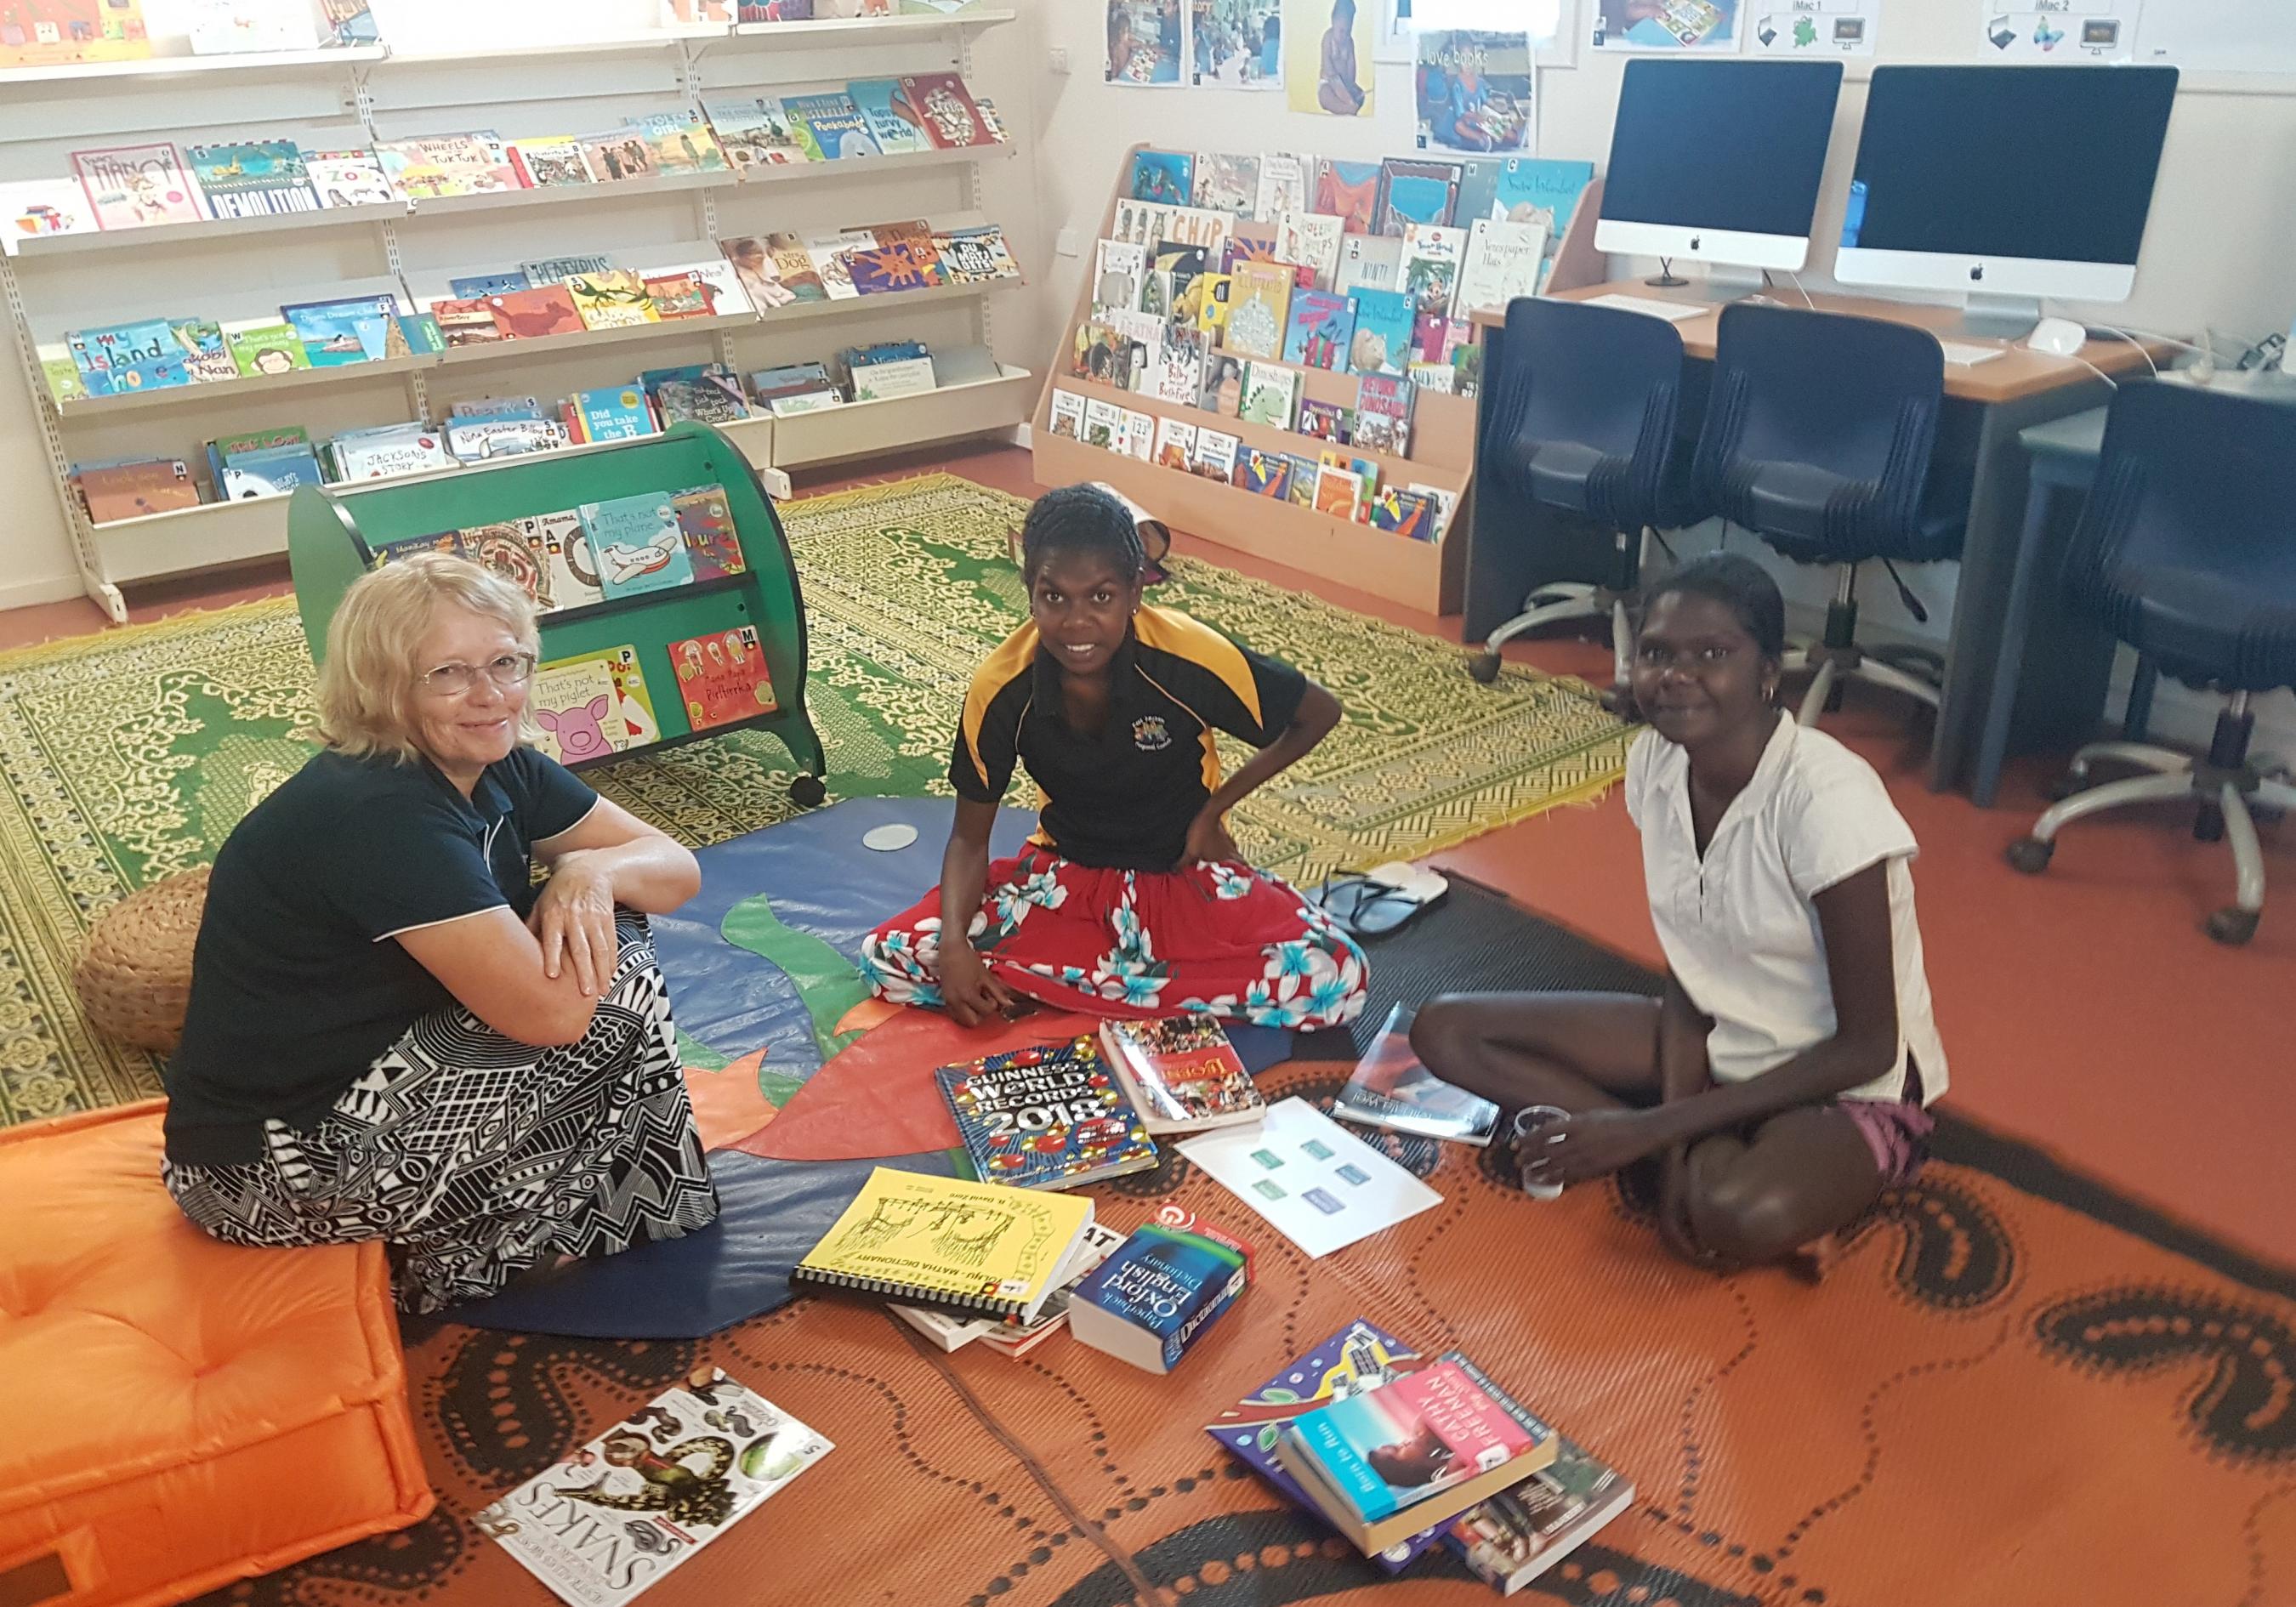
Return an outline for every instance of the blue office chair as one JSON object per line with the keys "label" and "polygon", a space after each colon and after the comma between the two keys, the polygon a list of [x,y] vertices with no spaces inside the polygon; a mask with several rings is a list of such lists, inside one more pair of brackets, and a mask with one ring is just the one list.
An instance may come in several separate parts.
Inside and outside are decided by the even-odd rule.
{"label": "blue office chair", "polygon": [[2296,406],[2170,383],[2124,385],[2112,401],[2095,484],[2067,556],[2066,583],[2077,604],[2093,611],[2122,640],[2184,683],[2231,693],[2203,758],[2129,742],[2095,743],[2079,750],[2071,771],[2079,785],[2099,758],[2132,762],[2151,773],[2076,793],[2043,814],[2030,837],[2009,847],[2010,863],[2029,874],[2046,870],[2064,824],[2126,805],[2192,797],[2202,805],[2194,835],[2205,841],[2229,834],[2236,867],[2236,903],[2209,916],[2205,930],[2221,943],[2242,944],[2254,935],[2265,895],[2264,868],[2249,800],[2279,810],[2296,809],[2296,789],[2250,757],[2252,693],[2296,685]]}
{"label": "blue office chair", "polygon": [[1693,492],[1730,522],[1745,527],[1795,562],[1835,565],[1838,580],[1821,642],[1789,654],[1787,669],[1816,671],[1797,717],[1813,726],[1844,678],[1887,686],[1936,709],[1943,664],[1936,654],[1915,647],[1866,652],[1856,643],[1857,565],[1877,559],[1886,563],[1909,612],[1923,620],[1927,613],[1897,575],[1895,563],[1939,562],[1959,556],[1966,499],[1947,485],[1932,486],[1931,455],[1943,396],[1943,348],[1927,331],[1893,322],[1739,302],[1720,314],[1713,386],[1693,468]]}
{"label": "blue office chair", "polygon": [[1689,496],[1689,449],[1675,437],[1685,357],[1679,331],[1665,320],[1636,312],[1569,301],[1523,297],[1510,304],[1497,372],[1486,373],[1477,466],[1479,495],[1486,510],[1538,503],[1606,526],[1615,537],[1612,569],[1601,583],[1557,582],[1541,586],[1526,599],[1523,611],[1495,629],[1471,670],[1479,681],[1496,680],[1504,643],[1547,623],[1607,617],[1611,623],[1615,685],[1624,693],[1633,658],[1629,605],[1637,587],[1644,543],[1652,532],[1686,526],[1704,516]]}

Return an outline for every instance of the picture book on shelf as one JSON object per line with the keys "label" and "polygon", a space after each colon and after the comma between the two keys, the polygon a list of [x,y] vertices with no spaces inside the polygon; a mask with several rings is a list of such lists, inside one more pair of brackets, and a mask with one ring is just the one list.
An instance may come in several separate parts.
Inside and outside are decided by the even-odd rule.
{"label": "picture book on shelf", "polygon": [[1081,440],[1085,398],[1077,393],[1054,389],[1051,400],[1050,423],[1052,433]]}
{"label": "picture book on shelf", "polygon": [[165,142],[70,152],[70,160],[102,230],[117,230],[204,220],[209,214],[176,144]]}
{"label": "picture book on shelf", "polygon": [[980,283],[1022,277],[1000,225],[986,224],[936,232],[931,238],[941,264],[944,279],[948,283]]}
{"label": "picture book on shelf", "polygon": [[1108,450],[1118,450],[1117,431],[1121,426],[1123,410],[1111,402],[1097,398],[1086,398],[1082,422],[1082,440],[1086,445]]}
{"label": "picture book on shelf", "polygon": [[1286,153],[1267,152],[1261,155],[1259,169],[1260,183],[1253,214],[1261,219],[1272,219],[1285,212],[1304,212],[1309,210],[1308,175],[1306,162],[1299,156]]}
{"label": "picture book on shelf", "polygon": [[847,86],[848,93],[882,153],[890,155],[911,153],[932,149],[931,141],[910,113],[896,78],[852,80]]}
{"label": "picture book on shelf", "polygon": [[863,295],[886,294],[929,289],[944,282],[939,255],[930,235],[880,240],[873,245],[855,247],[846,259],[847,270],[856,289]]}
{"label": "picture book on shelf", "polygon": [[1582,196],[1594,181],[1593,163],[1544,158],[1508,158],[1500,165],[1490,210],[1491,217],[1519,224],[1537,223],[1545,225],[1546,232],[1538,289],[1544,291]]}
{"label": "picture book on shelf", "polygon": [[1197,429],[1195,450],[1191,464],[1191,471],[1205,478],[1216,480],[1223,483],[1234,483],[1237,471],[1237,457],[1240,443],[1234,436],[1202,425]]}
{"label": "picture book on shelf", "polygon": [[375,151],[397,195],[414,201],[514,191],[523,187],[502,140],[491,131],[473,131],[381,142]]}
{"label": "picture book on shelf", "polygon": [[290,324],[275,319],[256,319],[222,324],[225,344],[240,374],[249,376],[278,374],[311,365],[300,338]]}
{"label": "picture book on shelf", "polygon": [[180,459],[159,459],[76,468],[72,477],[93,522],[102,523],[197,505],[201,499],[189,463]]}
{"label": "picture book on shelf", "polygon": [[574,275],[563,282],[586,331],[658,323],[660,316],[646,291],[642,276],[627,269]]}
{"label": "picture book on shelf", "polygon": [[1195,427],[1183,421],[1168,417],[1160,417],[1156,422],[1152,456],[1152,460],[1158,466],[1184,471],[1188,468],[1193,453]]}
{"label": "picture book on shelf", "polygon": [[[1377,1390],[1429,1365],[1431,1358],[1370,1321],[1358,1316],[1285,1366],[1204,1428],[1207,1433],[1291,1502],[1320,1517],[1320,1510],[1275,1455],[1281,1431],[1308,1410]],[[1372,1558],[1386,1573],[1394,1574],[1442,1538],[1446,1529],[1439,1524],[1403,1538]]]}
{"label": "picture book on shelf", "polygon": [[1096,242],[1091,306],[1095,315],[1110,311],[1135,311],[1140,308],[1149,258],[1148,246],[1127,241],[1103,240]]}
{"label": "picture book on shelf", "polygon": [[1462,319],[1480,309],[1502,313],[1513,300],[1536,293],[1546,242],[1545,227],[1536,223],[1519,224],[1480,217],[1472,221],[1454,303],[1454,313]]}
{"label": "picture book on shelf", "polygon": [[371,149],[304,153],[305,170],[324,209],[389,204],[397,199],[377,155]]}
{"label": "picture book on shelf", "polygon": [[1296,428],[1299,434],[1339,445],[1349,444],[1353,434],[1354,416],[1352,411],[1338,406],[1312,399],[1302,399]]}
{"label": "picture book on shelf", "polygon": [[1330,289],[1333,283],[1344,237],[1341,218],[1307,212],[1286,212],[1277,217],[1274,250],[1275,259],[1313,269],[1313,288]]}
{"label": "picture book on shelf", "polygon": [[1374,529],[1419,541],[1432,542],[1439,537],[1439,515],[1437,503],[1424,492],[1383,485],[1368,502],[1368,521]]}
{"label": "picture book on shelf", "polygon": [[638,439],[660,433],[660,428],[643,388],[634,386],[604,387],[573,393],[569,399],[579,426],[581,439],[586,441]]}
{"label": "picture book on shelf", "polygon": [[1356,373],[1402,376],[1410,354],[1414,319],[1413,305],[1408,297],[1399,291],[1366,289],[1355,291],[1357,315],[1347,367]]}
{"label": "picture book on shelf", "polygon": [[627,736],[629,748],[651,745],[661,740],[660,727],[652,705],[651,692],[640,669],[636,646],[627,644],[609,651],[609,666],[617,693],[616,715]]}
{"label": "picture book on shelf", "polygon": [[1452,225],[1462,170],[1458,162],[1390,157],[1382,161],[1378,207],[1374,233],[1399,237],[1410,223]]}
{"label": "picture book on shelf", "polygon": [[521,519],[518,523],[530,547],[540,552],[549,569],[548,588],[558,611],[603,603],[605,595],[578,511],[565,510]]}
{"label": "picture book on shelf", "polygon": [[1515,1594],[1562,1561],[1634,1503],[1634,1486],[1567,1436],[1557,1435],[1558,1453],[1554,1462],[1525,1481],[1466,1510],[1452,1521],[1445,1536],[1472,1572],[1506,1595]]}
{"label": "picture book on shelf", "polygon": [[792,129],[809,160],[831,160],[874,156],[882,152],[850,96],[840,91],[783,97],[783,106],[791,120]]}
{"label": "picture book on shelf", "polygon": [[1328,370],[1344,369],[1355,326],[1356,307],[1352,298],[1326,291],[1306,290],[1292,293],[1288,332],[1282,357],[1288,363]]}
{"label": "picture book on shelf", "polygon": [[1412,389],[1408,381],[1390,375],[1366,373],[1358,379],[1351,440],[1357,447],[1401,456],[1407,455]]}
{"label": "picture book on shelf", "polygon": [[652,173],[676,176],[727,172],[731,167],[706,121],[690,111],[648,113],[627,119],[627,125],[644,144]]}
{"label": "picture book on shelf", "polygon": [[291,494],[298,486],[323,484],[323,472],[315,451],[308,443],[234,455],[226,460],[215,478],[219,498],[229,501]]}
{"label": "picture book on shelf", "polygon": [[572,1607],[621,1607],[685,1562],[831,1452],[830,1440],[714,1367],[655,1397],[652,1403],[472,1515],[472,1526],[497,1543],[541,1583]]}
{"label": "picture book on shelf", "polygon": [[458,531],[446,531],[425,536],[403,538],[369,547],[370,567],[376,568],[421,553],[433,552],[459,556],[463,553]]}
{"label": "picture book on shelf", "polygon": [[519,263],[518,270],[529,286],[537,287],[561,285],[578,276],[611,272],[615,265],[604,256],[583,255],[536,259]]}
{"label": "picture book on shelf", "polygon": [[1001,143],[1000,136],[959,75],[948,71],[904,77],[901,80],[902,96],[934,145],[941,149],[955,149]]}
{"label": "picture book on shelf", "polygon": [[292,141],[267,141],[240,143],[186,146],[183,154],[215,218],[237,218],[319,210],[320,202],[298,146]]}
{"label": "picture book on shelf", "polygon": [[1398,287],[1411,299],[1417,316],[1447,319],[1453,305],[1468,234],[1464,229],[1414,222],[1405,225]]}
{"label": "picture book on shelf", "polygon": [[652,307],[658,321],[710,316],[714,310],[711,288],[693,272],[644,275],[642,281],[644,295]]}
{"label": "picture book on shelf", "polygon": [[679,492],[672,498],[697,583],[746,573],[746,563],[724,488],[713,485]]}
{"label": "picture book on shelf", "polygon": [[579,512],[605,596],[615,600],[690,583],[693,575],[671,496],[664,491],[581,504]]}
{"label": "picture book on shelf", "polygon": [[1231,418],[1239,416],[1242,398],[1243,365],[1241,359],[1225,352],[1207,351],[1201,389],[1197,405],[1203,411]]}
{"label": "picture book on shelf", "polygon": [[760,642],[754,627],[742,626],[670,644],[668,650],[690,729],[707,730],[774,711],[779,707]]}
{"label": "picture book on shelf", "polygon": [[1313,209],[1316,213],[1338,217],[1345,234],[1370,235],[1376,211],[1381,169],[1379,163],[1320,159],[1316,163]]}
{"label": "picture book on shelf", "polygon": [[1145,150],[1134,153],[1129,193],[1133,200],[1183,208],[1193,204],[1194,156],[1185,152]]}
{"label": "picture book on shelf", "polygon": [[1245,1255],[1231,1241],[1152,1223],[1136,1229],[1075,1291],[1070,1308],[1070,1332],[1078,1341],[1152,1373],[1168,1374],[1243,1292],[1249,1283]]}
{"label": "picture book on shelf", "polygon": [[468,528],[460,532],[463,554],[489,571],[518,586],[537,606],[546,609],[551,605],[546,563],[529,547],[515,521]]}
{"label": "picture book on shelf", "polygon": [[1285,454],[1290,468],[1285,488],[1284,499],[1293,507],[1314,508],[1319,466],[1316,457],[1295,454]]}
{"label": "picture book on shelf", "polygon": [[1193,407],[1201,394],[1204,376],[1205,357],[1203,336],[1193,329],[1166,331],[1160,343],[1153,371],[1153,392],[1159,399]]}
{"label": "picture book on shelf", "polygon": [[1335,463],[1327,457],[1318,463],[1314,502],[1316,510],[1332,516],[1353,521],[1358,519],[1363,491],[1361,479],[1342,462]]}
{"label": "picture book on shelf", "polygon": [[1143,1124],[1152,1135],[1202,1130],[1258,1119],[1266,1104],[1218,1020],[1207,1014],[1157,1021],[1110,1021],[1100,1031],[1105,1059],[1141,1115]]}
{"label": "picture book on shelf", "polygon": [[193,55],[226,54],[316,50],[322,45],[315,9],[304,0],[194,0],[183,20]]}
{"label": "picture book on shelf", "polygon": [[0,5],[0,67],[39,67],[149,57],[152,49],[137,0],[8,0]]}
{"label": "picture book on shelf", "polygon": [[1248,216],[1257,202],[1259,177],[1259,156],[1207,152],[1196,156],[1191,203],[1194,208]]}
{"label": "picture book on shelf", "polygon": [[1232,276],[1223,344],[1226,348],[1249,357],[1280,358],[1283,351],[1294,280],[1290,266],[1270,262],[1247,262],[1239,265]]}
{"label": "picture book on shelf", "polygon": [[1092,1201],[1078,1194],[1036,1191],[898,1171],[880,1165],[817,1244],[790,1272],[793,1290],[848,1293],[886,1301],[1025,1322],[1038,1315],[1095,1217]]}
{"label": "picture book on shelf", "polygon": [[700,102],[723,150],[737,170],[756,167],[797,163],[809,160],[787,112],[777,97],[730,95],[704,95]]}
{"label": "picture book on shelf", "polygon": [[396,304],[389,294],[282,306],[281,315],[301,340],[311,367],[340,366],[407,355],[403,334],[398,324]]}
{"label": "picture book on shelf", "polygon": [[6,239],[4,250],[12,252],[17,242],[26,238],[96,232],[97,218],[86,190],[77,180],[59,177],[0,181],[0,232]]}
{"label": "picture book on shelf", "polygon": [[338,480],[388,478],[457,466],[447,449],[442,433],[418,421],[364,430],[338,433],[329,445]]}
{"label": "picture book on shelf", "polygon": [[1293,466],[1292,458],[1282,453],[1265,451],[1255,447],[1244,449],[1241,476],[1235,482],[1250,492],[1282,500],[1286,496]]}
{"label": "picture book on shelf", "polygon": [[1301,378],[1297,371],[1275,363],[1255,362],[1245,364],[1240,417],[1244,421],[1289,430],[1292,426]]}
{"label": "picture book on shelf", "polygon": [[1343,241],[1341,258],[1333,287],[1342,294],[1366,289],[1395,290],[1398,286],[1402,245],[1400,236],[1349,235]]}
{"label": "picture book on shelf", "polygon": [[600,182],[580,139],[568,135],[516,139],[508,143],[507,152],[514,168],[526,184],[532,187],[588,185]]}
{"label": "picture book on shelf", "polygon": [[1136,1111],[1111,1076],[1095,1038],[1086,1036],[994,1054],[969,1063],[941,1067],[934,1075],[953,1112],[975,1171],[983,1180],[1027,1189],[1070,1187],[1153,1168],[1158,1154]]}
{"label": "picture book on shelf", "polygon": [[583,332],[586,328],[570,290],[564,284],[553,283],[522,290],[512,291],[485,298],[504,339],[537,339],[551,335]]}

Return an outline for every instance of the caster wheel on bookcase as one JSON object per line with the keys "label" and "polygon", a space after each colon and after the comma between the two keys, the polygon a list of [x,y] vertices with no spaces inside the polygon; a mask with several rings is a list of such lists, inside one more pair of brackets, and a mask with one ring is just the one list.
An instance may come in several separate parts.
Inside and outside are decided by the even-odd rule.
{"label": "caster wheel on bookcase", "polygon": [[1501,666],[1501,657],[1496,653],[1487,652],[1479,655],[1470,662],[1469,670],[1472,676],[1480,684],[1493,685],[1498,677]]}
{"label": "caster wheel on bookcase", "polygon": [[808,809],[816,808],[824,802],[827,795],[824,783],[821,778],[809,775],[801,775],[791,783],[788,792],[792,800],[801,808]]}

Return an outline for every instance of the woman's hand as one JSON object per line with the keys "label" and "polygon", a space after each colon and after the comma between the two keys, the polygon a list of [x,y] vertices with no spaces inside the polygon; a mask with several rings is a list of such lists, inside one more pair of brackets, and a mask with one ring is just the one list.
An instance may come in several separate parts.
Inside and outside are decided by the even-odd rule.
{"label": "woman's hand", "polygon": [[1240,851],[1226,824],[1224,808],[1215,800],[1207,802],[1190,825],[1181,859],[1181,868],[1201,863],[1233,863],[1241,859]]}
{"label": "woman's hand", "polygon": [[1576,1115],[1538,1130],[1534,1157],[1527,1160],[1522,1169],[1526,1181],[1534,1184],[1570,1184],[1610,1175],[1659,1149],[1667,1136],[1652,1120],[1650,1112],[1639,1111],[1595,1111]]}
{"label": "woman's hand", "polygon": [[992,975],[969,940],[961,938],[942,945],[939,964],[942,998],[948,1013],[963,1026],[972,1029],[1020,1008],[1020,998]]}
{"label": "woman's hand", "polygon": [[611,869],[590,852],[576,850],[559,857],[527,922],[540,943],[545,976],[555,980],[570,961],[578,984],[585,996],[602,997],[614,975],[618,955],[613,880]]}

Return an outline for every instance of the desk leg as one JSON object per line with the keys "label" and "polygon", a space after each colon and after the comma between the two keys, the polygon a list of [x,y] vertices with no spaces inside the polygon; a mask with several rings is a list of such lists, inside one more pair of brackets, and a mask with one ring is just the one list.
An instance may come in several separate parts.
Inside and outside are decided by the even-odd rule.
{"label": "desk leg", "polygon": [[1990,673],[1982,732],[1976,751],[1971,794],[1979,808],[1991,808],[1997,795],[2016,701],[2018,669],[2024,651],[2031,595],[2041,561],[2054,487],[2036,476],[2029,490],[2023,526],[2009,588],[2000,638]]}

